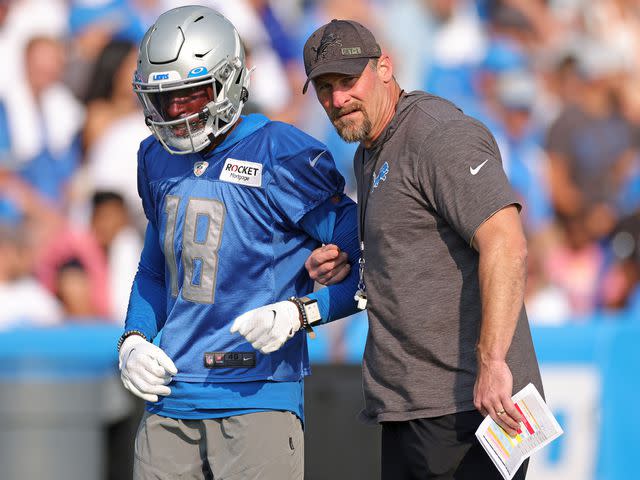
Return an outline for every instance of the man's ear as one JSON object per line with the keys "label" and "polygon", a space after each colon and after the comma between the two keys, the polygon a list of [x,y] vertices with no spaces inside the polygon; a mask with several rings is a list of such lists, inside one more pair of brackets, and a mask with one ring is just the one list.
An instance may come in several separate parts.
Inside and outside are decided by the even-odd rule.
{"label": "man's ear", "polygon": [[383,53],[378,60],[377,67],[377,71],[379,76],[384,83],[390,82],[393,78],[393,66],[391,58],[387,54]]}

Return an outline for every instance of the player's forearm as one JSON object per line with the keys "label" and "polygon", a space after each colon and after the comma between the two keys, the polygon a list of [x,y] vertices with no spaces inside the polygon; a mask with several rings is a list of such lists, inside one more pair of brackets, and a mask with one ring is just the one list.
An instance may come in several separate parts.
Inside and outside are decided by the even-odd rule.
{"label": "player's forearm", "polygon": [[358,286],[358,263],[360,256],[357,228],[357,221],[356,206],[347,197],[342,197],[339,202],[329,201],[303,219],[302,224],[306,231],[324,243],[337,245],[341,250],[347,253],[351,267],[350,271],[347,277],[339,283],[321,289],[307,296],[317,299],[323,324],[359,312],[354,296]]}
{"label": "player's forearm", "polygon": [[166,291],[164,281],[164,257],[158,242],[158,232],[150,221],[145,234],[145,240],[137,273],[134,279],[131,291],[125,324],[125,330],[137,330],[145,334],[148,340],[152,340],[163,326],[166,319]]}
{"label": "player's forearm", "polygon": [[521,310],[523,306],[526,276],[526,243],[520,238],[511,238],[507,237],[501,239],[485,251],[480,252],[479,271],[480,288],[482,305],[482,321],[477,349],[479,362],[504,361],[510,346]]}
{"label": "player's forearm", "polygon": [[343,280],[337,284],[325,287],[307,296],[317,300],[322,318],[322,323],[327,323],[359,312],[354,296],[358,285],[358,270],[357,261],[359,258],[359,251],[354,253],[349,252],[349,259],[355,258],[355,263],[350,261],[352,266],[349,275]]}

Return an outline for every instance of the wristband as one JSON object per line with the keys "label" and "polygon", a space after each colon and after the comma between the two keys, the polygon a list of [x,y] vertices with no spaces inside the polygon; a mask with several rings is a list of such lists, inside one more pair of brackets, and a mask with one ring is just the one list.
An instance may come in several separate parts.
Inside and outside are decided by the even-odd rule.
{"label": "wristband", "polygon": [[124,342],[129,336],[136,335],[141,336],[144,340],[148,341],[148,340],[144,333],[138,330],[129,330],[125,332],[124,332],[119,339],[117,345],[117,352],[119,353],[122,346]]}

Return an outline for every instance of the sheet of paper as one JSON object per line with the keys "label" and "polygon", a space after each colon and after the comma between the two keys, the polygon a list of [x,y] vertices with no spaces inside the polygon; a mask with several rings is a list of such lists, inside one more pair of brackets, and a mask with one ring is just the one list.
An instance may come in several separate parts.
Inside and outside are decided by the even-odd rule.
{"label": "sheet of paper", "polygon": [[487,453],[505,480],[511,480],[524,460],[534,453],[542,448],[561,435],[563,431],[539,393],[533,384],[529,384],[524,388],[515,394],[512,399],[516,407],[526,420],[520,424],[520,433],[511,438],[490,416],[486,417],[476,432],[476,436]]}

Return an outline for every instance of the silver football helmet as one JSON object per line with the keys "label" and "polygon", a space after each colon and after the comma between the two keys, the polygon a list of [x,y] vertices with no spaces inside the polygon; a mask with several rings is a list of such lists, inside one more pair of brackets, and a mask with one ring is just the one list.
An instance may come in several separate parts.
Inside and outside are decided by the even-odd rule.
{"label": "silver football helmet", "polygon": [[[237,120],[248,97],[249,73],[245,65],[245,53],[237,31],[226,18],[214,10],[201,6],[183,6],[164,12],[146,33],[140,45],[137,68],[134,76],[133,87],[143,107],[147,125],[166,150],[173,154],[185,154],[199,151],[207,147],[213,139],[230,129]],[[171,117],[166,110],[171,98],[182,94],[181,90],[186,94],[205,90],[210,93],[206,104],[199,112]]]}

